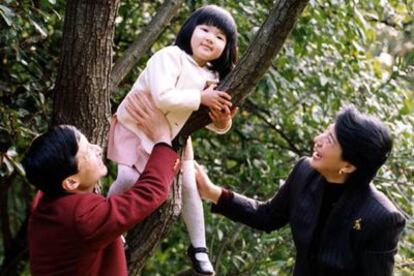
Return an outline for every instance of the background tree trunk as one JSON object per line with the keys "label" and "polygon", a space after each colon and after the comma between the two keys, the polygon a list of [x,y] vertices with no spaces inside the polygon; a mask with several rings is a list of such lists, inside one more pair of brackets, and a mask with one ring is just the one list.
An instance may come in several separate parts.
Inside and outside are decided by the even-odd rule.
{"label": "background tree trunk", "polygon": [[106,142],[106,135],[108,131],[108,120],[111,116],[109,96],[109,87],[112,62],[112,51],[115,20],[120,0],[95,1],[79,0],[67,1],[62,48],[61,61],[54,91],[54,100],[52,124],[72,124],[79,128],[92,142],[103,146]]}

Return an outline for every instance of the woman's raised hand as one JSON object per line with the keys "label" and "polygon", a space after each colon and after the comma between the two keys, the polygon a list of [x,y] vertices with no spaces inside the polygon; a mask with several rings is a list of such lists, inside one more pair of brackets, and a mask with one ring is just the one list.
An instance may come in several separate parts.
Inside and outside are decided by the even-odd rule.
{"label": "woman's raised hand", "polygon": [[199,165],[196,161],[194,161],[196,174],[196,180],[199,193],[202,198],[211,201],[216,204],[221,196],[222,188],[212,183],[208,176],[203,167]]}

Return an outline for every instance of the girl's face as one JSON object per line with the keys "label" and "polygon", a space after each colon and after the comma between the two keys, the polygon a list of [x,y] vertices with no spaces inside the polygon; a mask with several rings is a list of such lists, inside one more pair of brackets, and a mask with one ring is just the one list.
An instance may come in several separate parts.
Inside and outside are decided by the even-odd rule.
{"label": "girl's face", "polygon": [[192,58],[201,66],[204,66],[207,62],[212,61],[220,57],[226,45],[227,41],[225,34],[217,27],[202,24],[197,26],[194,30],[191,39]]}

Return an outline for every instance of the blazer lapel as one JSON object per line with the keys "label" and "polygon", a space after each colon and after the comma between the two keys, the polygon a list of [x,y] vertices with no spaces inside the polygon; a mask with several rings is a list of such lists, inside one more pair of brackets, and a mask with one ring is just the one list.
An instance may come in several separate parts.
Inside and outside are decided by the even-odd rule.
{"label": "blazer lapel", "polygon": [[362,226],[362,218],[357,217],[359,208],[363,203],[366,194],[364,189],[352,187],[350,189],[346,190],[339,200],[335,207],[331,211],[326,222],[321,238],[320,250],[321,258],[326,261],[331,259],[331,262],[334,255],[336,260],[333,262],[351,267],[356,260],[353,257],[351,250],[352,246],[349,239],[351,231],[360,231]]}
{"label": "blazer lapel", "polygon": [[310,198],[310,202],[309,206],[310,214],[307,219],[309,227],[307,233],[308,239],[306,239],[305,250],[307,256],[310,247],[312,242],[313,236],[318,220],[324,191],[325,181],[321,175],[317,175],[319,176],[315,177],[310,185],[310,190],[309,188],[310,193],[309,198]]}
{"label": "blazer lapel", "polygon": [[363,202],[365,197],[365,188],[351,187],[346,190],[339,200],[336,205],[332,210],[328,217],[326,224],[325,231],[328,231],[333,228],[338,227],[342,227],[346,224],[352,219],[354,215],[358,210]]}

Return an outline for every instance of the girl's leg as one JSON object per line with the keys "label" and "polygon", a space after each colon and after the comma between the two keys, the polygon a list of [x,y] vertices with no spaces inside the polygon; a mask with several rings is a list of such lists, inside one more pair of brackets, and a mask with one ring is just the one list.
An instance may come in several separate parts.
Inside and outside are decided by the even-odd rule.
{"label": "girl's leg", "polygon": [[201,199],[198,192],[195,180],[195,175],[194,164],[192,160],[185,160],[182,165],[183,175],[182,199],[183,203],[182,210],[182,216],[187,227],[190,237],[191,242],[194,247],[206,247],[205,233],[204,220],[203,208],[202,204]]}
{"label": "girl's leg", "polygon": [[[183,184],[182,189],[182,200],[183,204],[182,209],[182,216],[186,225],[190,237],[191,243],[193,248],[206,248],[204,215],[202,203],[197,187],[196,183],[194,161],[191,140],[188,139],[182,163],[182,180]],[[203,271],[214,273],[214,270],[210,262],[208,254],[200,252],[201,253],[195,253],[195,258],[203,263],[201,263]]]}
{"label": "girl's leg", "polygon": [[116,180],[112,183],[108,192],[108,197],[112,195],[119,194],[121,194],[128,190],[135,184],[138,179],[140,175],[140,174],[137,170],[132,167],[120,164],[118,164],[118,171]]}

